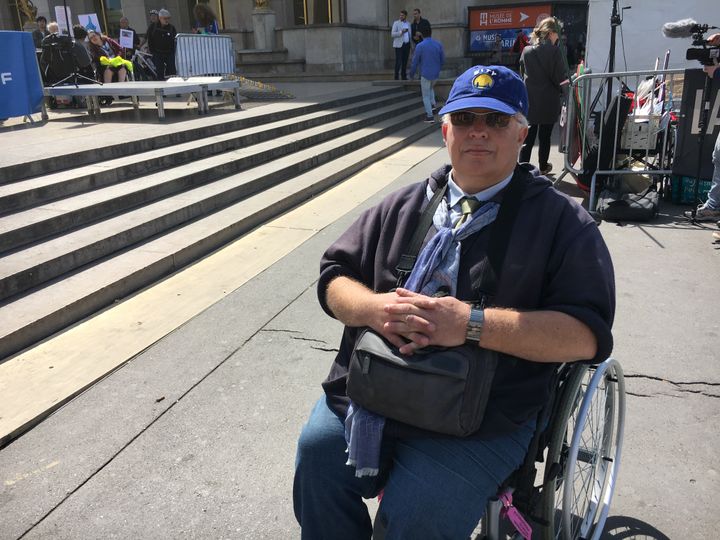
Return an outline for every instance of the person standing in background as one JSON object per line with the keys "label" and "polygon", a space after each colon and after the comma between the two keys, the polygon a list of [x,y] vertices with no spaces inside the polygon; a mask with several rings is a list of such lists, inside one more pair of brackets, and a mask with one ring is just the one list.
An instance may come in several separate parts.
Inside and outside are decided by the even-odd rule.
{"label": "person standing in background", "polygon": [[424,37],[429,37],[431,30],[431,25],[429,21],[421,17],[421,10],[416,7],[413,11],[413,21],[411,25],[412,45],[413,49],[422,41]]}
{"label": "person standing in background", "polygon": [[43,16],[38,16],[36,19],[37,28],[32,32],[32,36],[35,48],[37,49],[41,48],[41,42],[45,36],[49,35],[49,31],[47,29],[47,19]]}
{"label": "person standing in background", "polygon": [[193,9],[193,13],[195,20],[193,28],[193,33],[200,34],[213,34],[217,35],[219,32],[219,28],[216,17],[212,9],[207,4],[197,3]]}
{"label": "person standing in background", "polygon": [[175,28],[170,22],[171,15],[169,11],[165,9],[161,9],[158,14],[159,22],[155,25],[151,24],[148,30],[147,39],[150,53],[153,55],[153,61],[156,67],[158,80],[163,80],[176,73],[174,55],[175,57],[175,37],[177,33]]}
{"label": "person standing in background", "polygon": [[150,20],[149,26],[157,25],[159,22],[159,11],[154,9],[149,11],[149,22]]}
{"label": "person standing in background", "polygon": [[[712,156],[714,166],[713,175],[709,191],[707,200],[696,208],[694,217],[691,211],[685,212],[686,217],[693,218],[697,221],[711,221],[720,220],[720,132],[716,139]],[[718,65],[711,65],[703,68],[707,75],[716,82],[720,80],[720,70]],[[707,39],[707,43],[712,46],[720,46],[720,32],[712,35]],[[712,234],[715,240],[720,240],[720,234],[716,232]],[[720,221],[718,221],[718,227],[720,227]]]}
{"label": "person standing in background", "polygon": [[525,47],[520,57],[520,72],[527,88],[529,99],[529,132],[521,151],[519,161],[522,163],[529,162],[536,137],[539,133],[539,167],[542,174],[548,174],[552,169],[552,165],[548,162],[551,142],[551,136],[554,124],[559,118],[563,88],[568,82],[568,73],[562,51],[557,45],[562,28],[560,21],[552,16],[542,20],[532,33],[532,43]]}
{"label": "person standing in background", "polygon": [[[133,31],[133,48],[123,48],[123,56],[125,59],[129,59],[133,57],[134,52],[140,45],[140,38],[136,30],[129,26],[129,21],[127,17],[124,16],[119,19],[119,25],[120,29],[124,30]],[[118,42],[120,41],[120,37],[118,35]]]}
{"label": "person standing in background", "polygon": [[489,64],[494,65],[498,65],[502,64],[502,37],[498,32],[495,36],[492,48],[492,52]]}
{"label": "person standing in background", "polygon": [[517,55],[516,64],[516,68],[519,72],[519,64],[520,56],[525,47],[529,44],[530,40],[523,29],[519,29],[517,33],[516,38],[513,44],[512,48],[512,52]]}
{"label": "person standing in background", "polygon": [[153,9],[149,11],[149,24],[144,37],[141,43],[141,47],[144,51],[148,49],[148,38],[151,33],[154,26],[158,24],[158,10]]}
{"label": "person standing in background", "polygon": [[434,91],[434,87],[440,74],[445,58],[444,51],[442,45],[431,37],[431,28],[424,30],[429,33],[423,36],[424,39],[416,46],[412,61],[410,72],[410,78],[413,79],[418,68],[420,72],[420,83],[424,108],[425,108],[426,116],[425,122],[434,123],[434,110],[436,107],[436,100]]}
{"label": "person standing in background", "polygon": [[398,79],[407,80],[407,66],[410,49],[410,34],[411,30],[410,25],[407,21],[407,11],[401,9],[399,19],[394,22],[391,29],[391,36],[393,40],[392,44],[395,51],[394,80]]}

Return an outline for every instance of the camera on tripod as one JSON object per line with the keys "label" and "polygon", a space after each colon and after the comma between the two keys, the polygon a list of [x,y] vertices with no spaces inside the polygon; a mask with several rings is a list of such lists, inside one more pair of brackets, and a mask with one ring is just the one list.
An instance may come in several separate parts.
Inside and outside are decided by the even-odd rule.
{"label": "camera on tripod", "polygon": [[693,47],[686,50],[686,60],[698,60],[703,66],[710,66],[720,63],[720,46],[708,47],[704,34],[711,28],[715,28],[705,24],[696,24],[691,27],[693,42]]}

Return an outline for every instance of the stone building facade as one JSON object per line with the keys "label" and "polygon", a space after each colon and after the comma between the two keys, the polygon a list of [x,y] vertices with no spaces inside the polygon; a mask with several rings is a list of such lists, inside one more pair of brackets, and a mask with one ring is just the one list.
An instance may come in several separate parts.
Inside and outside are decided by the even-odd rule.
{"label": "stone building facade", "polygon": [[[231,35],[239,52],[256,54],[248,56],[257,68],[272,72],[341,73],[376,73],[391,68],[394,59],[389,29],[401,9],[406,9],[412,19],[412,9],[419,8],[432,25],[434,38],[443,44],[448,59],[446,72],[451,75],[466,66],[488,60],[485,52],[470,54],[469,10],[482,8],[495,9],[522,9],[529,6],[545,6],[562,18],[564,13],[574,20],[572,39],[583,42],[587,15],[588,0],[568,0],[561,2],[526,0],[518,2],[495,0],[488,2],[465,0],[435,1],[431,0],[281,0],[208,0],[218,17],[222,32]],[[142,34],[147,27],[149,9],[167,8],[172,14],[172,21],[179,32],[189,31],[193,23],[191,11],[197,0],[66,0],[76,23],[78,14],[97,13],[104,31],[116,37],[119,17],[126,15],[132,27]],[[0,29],[12,30],[32,28],[23,18],[22,5],[26,0],[0,0]],[[62,6],[62,0],[32,0],[37,12],[53,21],[56,6]],[[515,59],[506,50],[502,60],[511,65]]]}

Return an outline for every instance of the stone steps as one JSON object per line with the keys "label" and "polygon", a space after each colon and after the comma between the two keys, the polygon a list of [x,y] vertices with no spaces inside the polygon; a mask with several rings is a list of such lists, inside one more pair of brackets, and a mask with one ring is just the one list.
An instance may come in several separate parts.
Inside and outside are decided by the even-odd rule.
{"label": "stone steps", "polygon": [[[12,250],[26,244],[97,220],[140,204],[144,204],[241,171],[248,168],[341,136],[399,113],[418,110],[418,99],[406,99],[402,104],[392,103],[370,111],[353,114],[342,119],[309,128],[228,152],[223,152],[193,161],[186,159],[180,159],[182,166],[167,168],[124,182],[116,183],[5,216],[0,218],[0,252]],[[121,176],[115,168],[99,174],[109,180]],[[82,184],[87,186],[86,176],[81,173]],[[138,169],[149,168],[138,161]],[[73,170],[60,175],[73,176]],[[60,190],[69,182],[61,182]]]}
{"label": "stone steps", "polygon": [[316,102],[293,101],[277,104],[272,112],[255,109],[244,111],[239,119],[224,121],[222,117],[203,121],[203,126],[169,131],[160,135],[112,144],[104,144],[101,149],[88,150],[84,149],[63,155],[43,158],[30,158],[15,164],[0,168],[0,185],[91,164],[95,164],[120,157],[129,156],[154,149],[166,148],[188,142],[224,134],[229,131],[249,128],[276,121],[291,118],[334,107],[357,103],[363,100],[395,93],[397,88],[360,88],[354,91],[346,91],[334,96],[325,96],[322,103]]}
{"label": "stone steps", "polygon": [[[0,218],[0,238],[3,246],[12,246],[0,259],[0,359],[13,354],[190,263],[230,241],[437,128],[420,122],[424,115],[418,95],[405,93],[379,96],[370,91],[367,99],[356,96],[354,109],[341,104],[324,115],[316,111],[294,118],[301,127],[271,126],[273,115],[258,124],[265,130],[287,131],[278,137],[259,136],[260,142],[219,153],[89,191],[80,192]],[[198,141],[203,148],[250,136],[236,133],[217,135],[215,141]],[[65,180],[88,176],[80,167],[66,172]],[[153,149],[142,158],[157,159]],[[109,168],[122,169],[120,162]],[[45,178],[49,187],[55,183]],[[169,152],[181,150],[174,146]]]}
{"label": "stone steps", "polygon": [[407,94],[397,91],[366,100],[359,104],[353,103],[313,112],[292,118],[285,118],[257,126],[229,130],[221,134],[163,148],[155,148],[131,155],[110,159],[94,164],[0,185],[0,216],[72,195],[96,189],[172,167],[176,167],[193,161],[243,148],[312,127],[338,121],[364,112],[376,110],[397,103],[407,101]]}

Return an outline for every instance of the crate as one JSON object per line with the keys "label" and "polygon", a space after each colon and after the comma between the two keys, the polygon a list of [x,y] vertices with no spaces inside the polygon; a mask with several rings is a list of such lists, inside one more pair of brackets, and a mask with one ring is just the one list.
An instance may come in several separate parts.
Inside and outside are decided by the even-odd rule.
{"label": "crate", "polygon": [[662,133],[660,126],[662,116],[658,115],[641,116],[639,115],[629,115],[623,127],[621,134],[620,149],[647,150],[652,150],[657,147],[658,135]]}
{"label": "crate", "polygon": [[693,205],[707,199],[707,195],[710,189],[711,184],[711,180],[701,179],[698,192],[698,197],[699,201],[695,201],[695,178],[684,176],[673,175],[671,178],[671,199],[674,204],[688,204]]}

